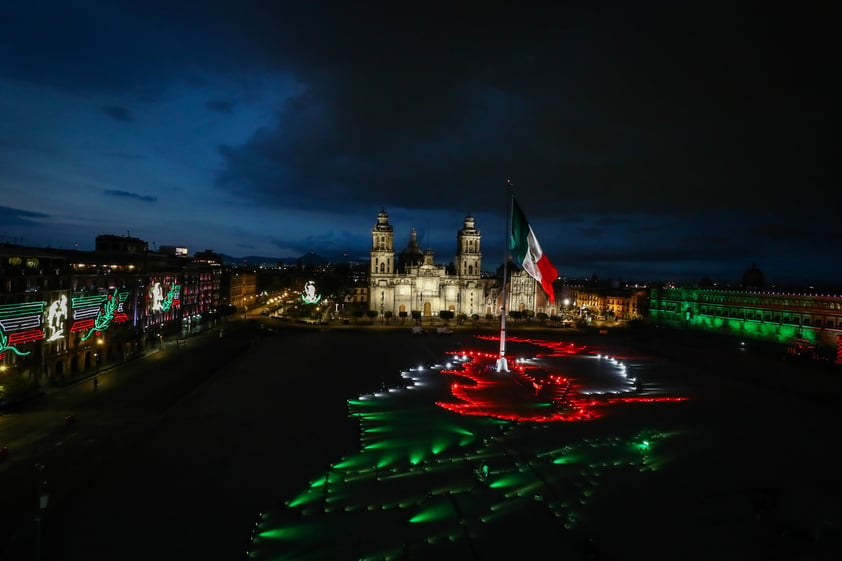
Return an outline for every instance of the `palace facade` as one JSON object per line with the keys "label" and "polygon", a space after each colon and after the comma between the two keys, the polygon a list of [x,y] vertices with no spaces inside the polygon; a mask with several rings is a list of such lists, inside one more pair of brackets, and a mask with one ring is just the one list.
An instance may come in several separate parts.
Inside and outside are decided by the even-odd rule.
{"label": "palace facade", "polygon": [[728,290],[696,287],[690,288],[665,287],[651,289],[649,309],[650,317],[655,324],[684,329],[695,329],[785,345],[789,353],[842,363],[842,295],[828,295],[766,291],[758,289]]}

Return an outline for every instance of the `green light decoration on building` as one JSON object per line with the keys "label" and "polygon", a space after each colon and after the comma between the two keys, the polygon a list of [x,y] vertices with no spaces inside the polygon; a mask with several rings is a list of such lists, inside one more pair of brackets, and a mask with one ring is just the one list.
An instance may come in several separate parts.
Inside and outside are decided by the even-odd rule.
{"label": "green light decoration on building", "polygon": [[0,305],[0,353],[8,350],[20,356],[30,355],[30,351],[20,351],[16,345],[38,341],[44,338],[43,327],[43,319],[46,302],[41,301],[12,304]]}
{"label": "green light decoration on building", "polygon": [[743,338],[788,346],[808,353],[819,350],[826,354],[837,352],[841,345],[835,334],[842,325],[838,311],[839,297],[819,297],[815,295],[704,288],[665,287],[651,289],[649,313],[653,323],[669,327]]}
{"label": "green light decoration on building", "polygon": [[180,293],[180,285],[175,284],[170,287],[166,296],[161,303],[161,311],[169,311],[178,300],[177,296],[178,297]]}
{"label": "green light decoration on building", "polygon": [[8,350],[9,350],[20,356],[24,356],[29,355],[31,351],[24,352],[19,350],[14,346],[8,344],[9,338],[0,329],[0,354]]}
{"label": "green light decoration on building", "polygon": [[95,333],[103,332],[109,328],[118,310],[118,306],[120,301],[120,296],[115,288],[113,293],[108,295],[94,320],[94,324],[80,340],[85,341],[91,337]]}

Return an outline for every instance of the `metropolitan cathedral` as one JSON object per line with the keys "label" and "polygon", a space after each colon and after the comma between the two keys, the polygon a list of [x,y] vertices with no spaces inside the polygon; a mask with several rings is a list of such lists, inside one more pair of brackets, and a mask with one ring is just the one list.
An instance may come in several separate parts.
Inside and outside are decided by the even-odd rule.
{"label": "metropolitan cathedral", "polygon": [[[464,314],[468,316],[490,314],[499,316],[502,303],[498,279],[482,277],[481,235],[472,216],[467,216],[461,229],[457,232],[455,261],[451,267],[435,264],[433,250],[422,251],[418,244],[415,228],[411,230],[407,247],[396,254],[394,246],[394,231],[385,210],[381,210],[372,231],[371,261],[369,275],[369,297],[370,309],[378,312],[381,317],[388,311],[396,317],[411,317],[411,311],[420,311],[423,317],[438,316],[440,311],[452,311],[455,315]],[[525,271],[511,272],[508,310],[554,311],[547,308],[546,298],[537,283]]]}

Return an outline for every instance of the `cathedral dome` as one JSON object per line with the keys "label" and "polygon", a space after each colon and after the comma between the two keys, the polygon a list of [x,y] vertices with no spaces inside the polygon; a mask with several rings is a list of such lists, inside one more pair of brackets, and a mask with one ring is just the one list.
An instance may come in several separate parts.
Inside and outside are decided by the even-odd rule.
{"label": "cathedral dome", "polygon": [[415,229],[413,228],[410,233],[410,239],[407,246],[398,256],[398,267],[399,271],[405,272],[412,267],[418,267],[424,263],[424,253],[420,248],[417,241],[417,234]]}

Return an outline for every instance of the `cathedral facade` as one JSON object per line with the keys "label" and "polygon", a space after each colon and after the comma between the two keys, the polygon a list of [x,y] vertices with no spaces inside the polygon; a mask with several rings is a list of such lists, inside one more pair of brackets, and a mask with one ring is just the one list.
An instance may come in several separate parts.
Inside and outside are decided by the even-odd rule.
{"label": "cathedral facade", "polygon": [[370,299],[370,309],[378,312],[381,317],[388,311],[397,317],[410,317],[413,311],[421,312],[422,317],[437,316],[442,310],[469,316],[485,314],[485,284],[481,276],[482,257],[480,231],[476,229],[473,217],[465,217],[462,229],[457,232],[456,253],[452,268],[435,264],[433,252],[429,249],[422,251],[418,244],[415,230],[411,230],[409,242],[405,249],[396,253],[394,245],[394,231],[385,210],[381,210],[372,231],[371,261],[369,275]]}
{"label": "cathedral facade", "polygon": [[[369,309],[377,312],[381,318],[388,311],[395,317],[411,317],[414,310],[420,312],[422,317],[439,316],[440,311],[451,311],[456,316],[460,315],[485,317],[489,314],[498,318],[502,308],[502,292],[499,278],[482,276],[481,232],[476,228],[474,217],[466,216],[463,226],[456,234],[456,250],[453,266],[436,265],[432,249],[422,250],[418,245],[416,231],[412,228],[407,246],[397,253],[394,246],[394,231],[385,210],[381,210],[372,231],[371,260],[369,274]],[[530,311],[552,315],[559,313],[558,305],[550,304],[538,283],[524,271],[509,271],[509,284],[507,290],[507,309],[511,311]]]}

